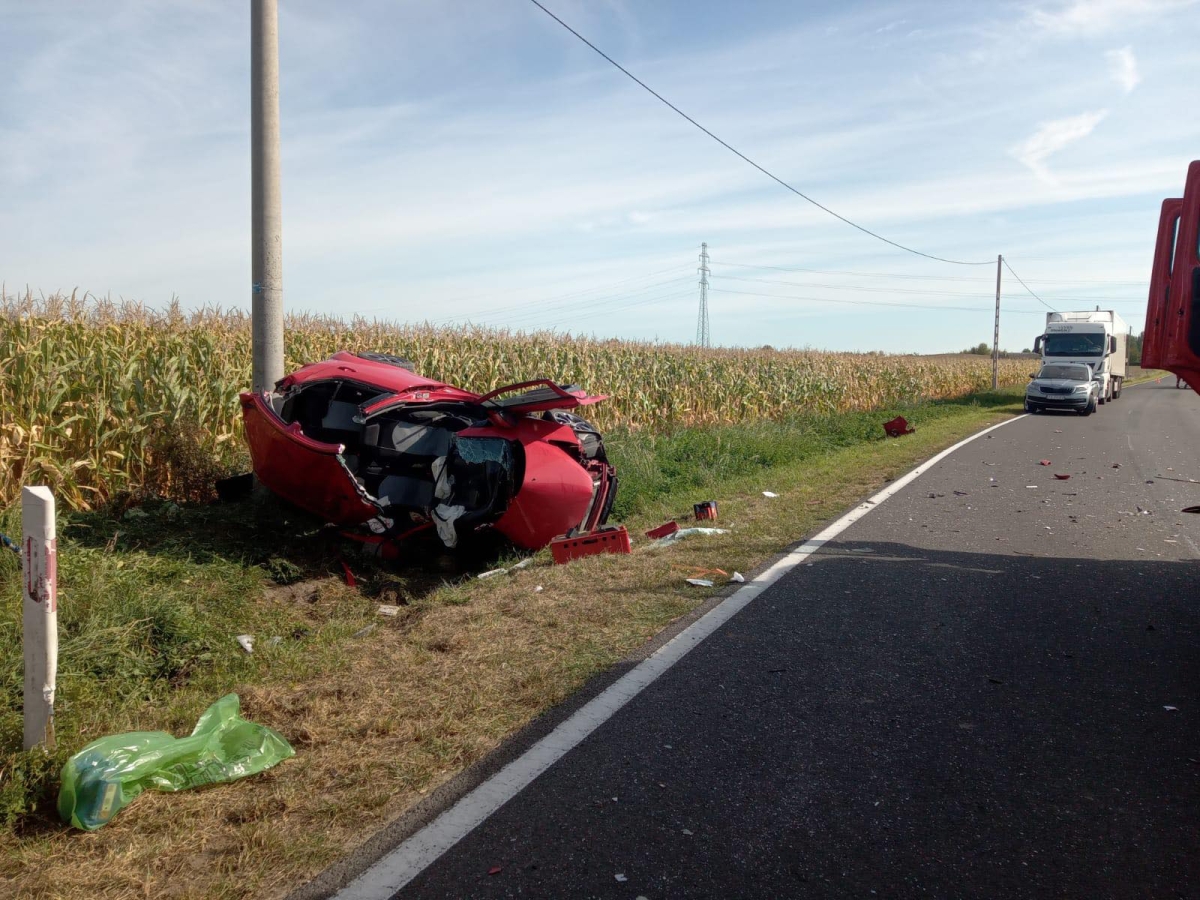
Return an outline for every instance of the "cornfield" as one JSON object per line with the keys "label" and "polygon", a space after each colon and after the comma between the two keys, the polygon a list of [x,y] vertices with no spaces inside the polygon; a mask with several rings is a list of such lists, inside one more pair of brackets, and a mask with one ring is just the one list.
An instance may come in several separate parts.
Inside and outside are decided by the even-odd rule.
{"label": "cornfield", "polygon": [[[20,297],[0,296],[0,508],[13,502],[22,483],[47,483],[68,508],[88,509],[120,497],[151,493],[193,500],[211,489],[211,476],[245,465],[238,396],[251,379],[250,316],[241,310],[207,309],[185,313],[174,302],[164,311],[77,294],[37,298],[28,293]],[[713,349],[465,327],[449,328],[293,314],[286,321],[286,369],[327,357],[337,349],[384,351],[411,359],[421,374],[480,392],[529,378],[548,377],[609,395],[611,400],[588,411],[600,427],[658,430],[874,408],[919,400],[955,397],[990,386],[990,358],[897,356],[762,349]],[[1001,382],[1009,384],[1025,380],[1028,361],[1001,360]]]}

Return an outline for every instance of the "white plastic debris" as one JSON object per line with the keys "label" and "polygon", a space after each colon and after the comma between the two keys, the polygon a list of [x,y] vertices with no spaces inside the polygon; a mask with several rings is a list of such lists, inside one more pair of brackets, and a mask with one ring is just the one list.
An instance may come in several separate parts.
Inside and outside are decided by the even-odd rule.
{"label": "white plastic debris", "polygon": [[745,583],[745,577],[739,572],[735,571],[731,577],[729,581],[736,583]]}
{"label": "white plastic debris", "polygon": [[543,592],[544,589],[542,585],[537,585],[534,589],[534,593],[539,593]]}
{"label": "white plastic debris", "polygon": [[252,653],[253,651],[254,636],[249,634],[236,635],[236,640],[246,653]]}
{"label": "white plastic debris", "polygon": [[671,544],[689,537],[696,535],[707,535],[728,534],[728,529],[696,527],[679,530],[654,541],[652,546],[659,546]]}
{"label": "white plastic debris", "polygon": [[686,579],[687,583],[694,586],[710,588],[714,586],[714,582],[708,579],[694,578]]}
{"label": "white plastic debris", "polygon": [[512,570],[519,570],[529,567],[533,562],[533,557],[527,557],[527,558],[516,564],[511,567]]}
{"label": "white plastic debris", "polygon": [[779,496],[778,494],[771,491],[763,491],[762,494],[764,497],[771,498],[775,498]]}
{"label": "white plastic debris", "polygon": [[616,882],[622,882],[622,883],[627,881],[627,876],[622,873],[618,873],[614,875]]}
{"label": "white plastic debris", "polygon": [[477,578],[483,580],[497,575],[506,574],[509,570],[506,568],[499,568],[497,569],[491,570],[478,574]]}
{"label": "white plastic debris", "polygon": [[383,616],[394,617],[398,615],[400,608],[398,605],[388,604],[381,604],[377,610],[378,614]]}
{"label": "white plastic debris", "polygon": [[1178,707],[1171,705],[1164,705],[1163,708],[1166,711],[1178,711]]}

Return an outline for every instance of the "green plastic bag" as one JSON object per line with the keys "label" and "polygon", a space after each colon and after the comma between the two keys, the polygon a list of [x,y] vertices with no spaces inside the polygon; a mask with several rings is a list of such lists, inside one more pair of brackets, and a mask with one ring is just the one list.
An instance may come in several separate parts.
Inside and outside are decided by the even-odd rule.
{"label": "green plastic bag", "polygon": [[147,788],[163,791],[175,791],[216,783],[228,782],[259,773],[294,755],[294,750],[282,736],[270,728],[247,721],[239,716],[240,702],[236,694],[226,695],[204,711],[190,737],[178,739],[164,732],[136,732],[104,737],[90,743],[68,760],[62,771],[58,808],[61,818],[78,828],[93,831],[104,825]]}

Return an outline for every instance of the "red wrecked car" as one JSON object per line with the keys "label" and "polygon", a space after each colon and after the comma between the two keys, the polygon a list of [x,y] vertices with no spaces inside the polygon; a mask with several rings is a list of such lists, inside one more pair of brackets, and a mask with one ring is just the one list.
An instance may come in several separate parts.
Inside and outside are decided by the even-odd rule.
{"label": "red wrecked car", "polygon": [[473,532],[492,528],[522,549],[539,549],[563,533],[590,531],[606,523],[618,483],[598,430],[571,410],[607,399],[542,379],[510,385],[482,395],[416,375],[409,362],[386,354],[338,352],[328,360],[304,366],[277,383],[273,392],[240,394],[246,435],[256,476],[275,494],[337,526],[368,526],[376,543],[386,543],[434,528],[444,545],[452,548]]}

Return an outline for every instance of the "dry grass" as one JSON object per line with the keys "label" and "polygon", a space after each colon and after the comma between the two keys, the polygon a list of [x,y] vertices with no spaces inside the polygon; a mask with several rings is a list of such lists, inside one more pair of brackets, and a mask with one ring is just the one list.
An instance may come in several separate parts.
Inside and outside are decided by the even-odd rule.
{"label": "dry grass", "polygon": [[[771,484],[743,480],[719,496],[722,525],[732,533],[651,550],[640,540],[632,556],[591,558],[560,567],[541,563],[508,576],[450,585],[416,603],[396,619],[378,618],[376,628],[322,676],[240,688],[246,716],[277,728],[293,742],[298,756],[256,779],[189,793],[144,795],[110,825],[93,835],[58,829],[1,839],[0,895],[26,898],[222,898],[281,897],[364,840],[541,712],[565,699],[589,678],[631,652],[711,593],[686,586],[682,577],[690,566],[748,572],[822,521],[933,452],[997,415],[979,410],[932,424],[910,437],[837,451],[809,463],[771,472]],[[272,589],[262,603],[303,604],[316,619],[344,588],[328,583]],[[662,505],[630,525],[632,533],[680,511]],[[761,497],[763,487],[781,494],[775,501]]]}

